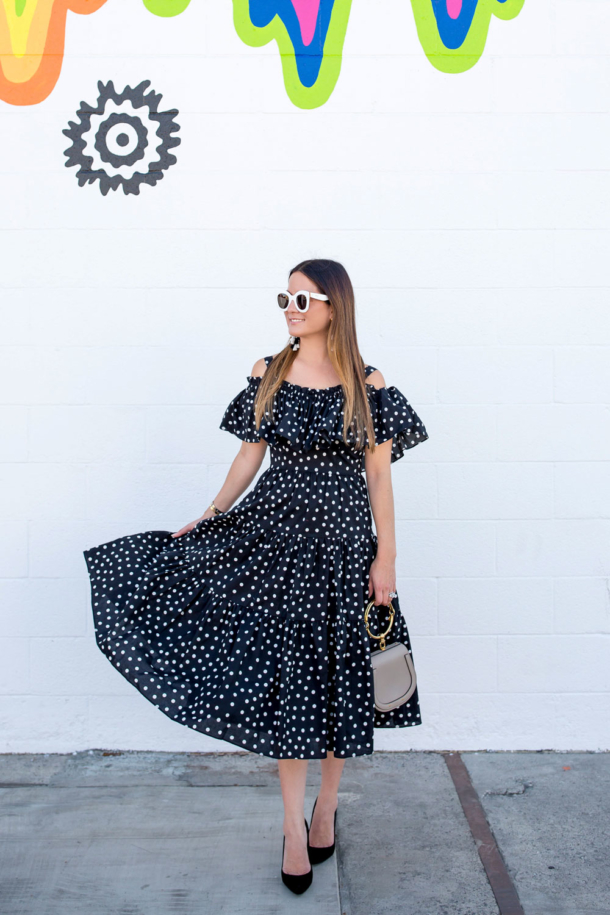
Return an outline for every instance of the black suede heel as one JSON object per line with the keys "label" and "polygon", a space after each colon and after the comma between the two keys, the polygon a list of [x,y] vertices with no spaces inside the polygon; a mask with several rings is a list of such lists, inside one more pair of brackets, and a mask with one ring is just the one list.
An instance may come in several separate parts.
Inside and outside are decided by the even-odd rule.
{"label": "black suede heel", "polygon": [[[282,853],[282,862],[281,875],[283,883],[295,894],[301,894],[307,890],[312,883],[313,873],[312,866],[307,873],[297,875],[285,873],[283,869],[283,860],[285,844],[285,836],[284,834]],[[305,824],[307,832],[307,845],[309,850],[309,827],[305,819]]]}
{"label": "black suede heel", "polygon": [[[335,850],[335,838],[331,846],[317,847],[309,845],[309,831],[308,833],[308,845],[307,849],[309,858],[312,865],[320,863],[332,856]],[[336,837],[336,824],[337,810],[335,810],[334,819],[334,833]],[[317,796],[312,811],[311,820],[312,822],[317,800]]]}

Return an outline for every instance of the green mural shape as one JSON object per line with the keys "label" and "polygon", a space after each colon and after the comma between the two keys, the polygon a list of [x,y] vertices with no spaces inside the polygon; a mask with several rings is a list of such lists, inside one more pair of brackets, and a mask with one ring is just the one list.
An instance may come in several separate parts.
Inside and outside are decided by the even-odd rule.
{"label": "green mural shape", "polygon": [[[316,108],[324,104],[330,97],[340,74],[343,48],[352,0],[233,0],[233,19],[238,36],[249,46],[262,47],[275,39],[278,46],[286,91],[293,104],[304,109]],[[505,20],[516,18],[526,0],[411,0],[418,36],[428,60],[441,72],[460,73],[473,67],[483,54],[492,16]],[[186,10],[192,0],[143,0],[145,7],[153,14],[163,17],[177,16]],[[314,32],[310,15],[312,11],[316,22]],[[19,6],[25,0],[14,0]]]}
{"label": "green mural shape", "polygon": [[161,17],[172,17],[180,14],[186,10],[190,3],[190,0],[143,0],[145,7],[152,13]]}
{"label": "green mural shape", "polygon": [[[459,47],[452,48],[447,46],[440,37],[439,26],[433,7],[434,0],[411,0],[419,39],[427,57],[434,67],[446,73],[460,73],[472,68],[482,56],[485,46],[492,15],[500,19],[507,20],[515,18],[523,7],[525,0],[475,0],[474,14],[466,35]],[[461,8],[461,3],[456,5]]]}
{"label": "green mural shape", "polygon": [[269,23],[261,27],[254,25],[251,18],[251,0],[233,0],[234,23],[238,36],[249,46],[260,47],[275,39],[279,49],[286,92],[295,106],[304,109],[312,109],[323,105],[330,97],[340,74],[343,48],[351,7],[351,0],[334,0],[330,17],[322,43],[319,68],[315,81],[310,86],[304,83],[299,72],[294,44],[294,35],[291,36],[280,15],[276,15]]}

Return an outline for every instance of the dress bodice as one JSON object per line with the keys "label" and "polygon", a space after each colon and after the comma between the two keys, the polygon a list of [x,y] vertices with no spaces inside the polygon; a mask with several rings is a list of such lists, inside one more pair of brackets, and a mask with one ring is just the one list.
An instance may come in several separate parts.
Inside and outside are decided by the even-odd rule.
{"label": "dress bodice", "polygon": [[[219,427],[249,442],[268,441],[272,468],[279,462],[313,470],[336,470],[351,473],[364,470],[364,451],[356,447],[355,435],[352,429],[348,429],[347,442],[343,438],[343,416],[344,396],[342,384],[321,388],[311,388],[284,381],[276,392],[272,417],[263,417],[259,429],[255,426],[254,403],[262,377],[248,375],[246,386],[232,399],[224,414]],[[392,438],[391,462],[401,459],[405,451],[429,438],[424,424],[402,393],[394,386],[378,388],[369,383],[365,383],[377,445]],[[366,379],[376,370],[374,366],[366,365],[365,372]],[[265,362],[268,366],[274,357],[266,356]]]}

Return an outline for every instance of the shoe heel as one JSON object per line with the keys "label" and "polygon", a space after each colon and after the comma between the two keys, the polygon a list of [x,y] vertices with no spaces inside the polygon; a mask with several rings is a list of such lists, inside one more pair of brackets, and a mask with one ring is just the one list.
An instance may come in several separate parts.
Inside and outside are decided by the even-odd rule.
{"label": "shoe heel", "polygon": [[[308,834],[308,845],[307,849],[309,858],[312,865],[320,863],[331,857],[335,853],[336,833],[336,824],[337,810],[335,810],[334,817],[334,840],[331,846],[318,847],[309,845],[309,831]],[[317,796],[312,809],[311,820],[312,822],[317,800]]]}
{"label": "shoe heel", "polygon": [[[283,862],[285,843],[285,836],[284,834],[282,852],[282,858],[281,877],[284,884],[295,894],[301,894],[307,890],[312,883],[313,873],[313,866],[307,873],[298,875],[288,874],[283,870]],[[309,849],[309,827],[305,819],[305,823],[307,834],[307,845]]]}

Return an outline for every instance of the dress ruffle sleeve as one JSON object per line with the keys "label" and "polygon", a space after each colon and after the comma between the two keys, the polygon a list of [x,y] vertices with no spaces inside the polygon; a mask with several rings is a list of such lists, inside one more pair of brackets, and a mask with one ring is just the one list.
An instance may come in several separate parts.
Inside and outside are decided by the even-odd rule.
{"label": "dress ruffle sleeve", "polygon": [[261,378],[257,376],[247,376],[248,384],[231,401],[226,409],[221,421],[219,428],[232,433],[242,440],[248,442],[258,442],[262,439],[256,428],[254,413],[254,402]]}
{"label": "dress ruffle sleeve", "polygon": [[[238,393],[229,404],[220,423],[220,428],[230,432],[246,442],[258,442],[262,439],[272,446],[282,441],[289,441],[300,450],[307,451],[315,447],[317,443],[334,443],[343,441],[343,395],[341,385],[320,389],[309,388],[284,382],[277,391],[272,416],[263,416],[259,430],[255,427],[254,402],[262,378],[247,375],[248,385]],[[391,464],[400,459],[406,451],[429,437],[422,421],[401,392],[395,386],[379,388],[366,384],[376,441],[378,445],[392,437]],[[347,436],[348,443],[355,443],[354,431],[350,429]]]}
{"label": "dress ruffle sleeve", "polygon": [[392,437],[391,464],[400,459],[405,451],[430,438],[422,421],[400,390],[394,386],[380,388],[369,388],[369,400],[375,433],[376,444],[381,444]]}

